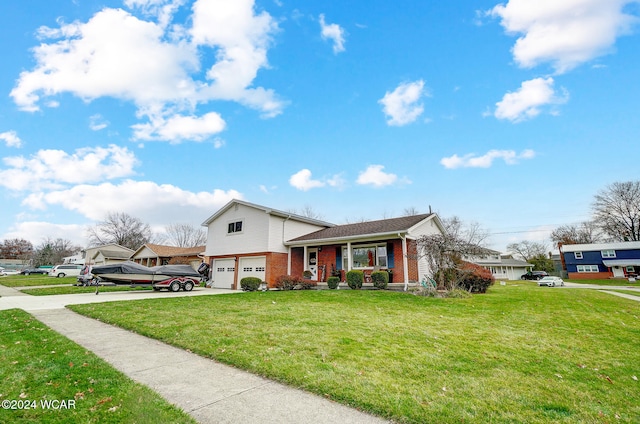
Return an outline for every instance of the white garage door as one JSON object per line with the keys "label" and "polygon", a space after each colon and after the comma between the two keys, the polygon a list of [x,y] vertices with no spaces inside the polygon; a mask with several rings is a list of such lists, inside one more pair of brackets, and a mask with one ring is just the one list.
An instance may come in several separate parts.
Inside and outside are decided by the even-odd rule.
{"label": "white garage door", "polygon": [[212,283],[212,287],[217,288],[233,289],[235,270],[235,259],[215,259],[213,263]]}
{"label": "white garage door", "polygon": [[240,282],[242,278],[247,277],[256,277],[261,279],[261,281],[265,281],[266,271],[266,257],[245,257],[239,259],[239,269],[238,282]]}

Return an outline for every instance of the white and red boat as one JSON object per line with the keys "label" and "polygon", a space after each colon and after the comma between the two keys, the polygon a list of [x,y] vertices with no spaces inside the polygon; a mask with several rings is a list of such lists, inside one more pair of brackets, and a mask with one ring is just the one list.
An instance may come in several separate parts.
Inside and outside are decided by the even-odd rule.
{"label": "white and red boat", "polygon": [[118,285],[141,286],[152,286],[156,291],[165,288],[171,291],[176,292],[180,290],[190,291],[200,282],[201,274],[189,265],[165,265],[152,267],[148,267],[131,261],[96,266],[92,268],[91,273],[99,280],[97,284],[104,283],[112,283]]}

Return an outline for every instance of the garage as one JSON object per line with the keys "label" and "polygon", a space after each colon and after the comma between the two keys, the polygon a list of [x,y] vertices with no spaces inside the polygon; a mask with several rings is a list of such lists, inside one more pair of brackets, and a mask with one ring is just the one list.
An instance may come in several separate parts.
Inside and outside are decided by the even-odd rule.
{"label": "garage", "polygon": [[213,262],[212,283],[212,287],[217,288],[233,289],[235,272],[235,259],[215,259]]}
{"label": "garage", "polygon": [[240,258],[239,262],[238,283],[245,277],[256,277],[261,279],[261,281],[265,281],[266,275],[266,256],[260,256],[258,257],[246,257]]}

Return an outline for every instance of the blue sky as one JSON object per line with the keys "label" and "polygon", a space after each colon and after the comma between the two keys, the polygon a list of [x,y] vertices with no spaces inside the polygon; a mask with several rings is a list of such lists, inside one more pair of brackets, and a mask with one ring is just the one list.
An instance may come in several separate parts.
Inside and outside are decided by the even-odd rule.
{"label": "blue sky", "polygon": [[125,212],[148,223],[160,234],[170,223],[200,224],[233,197],[282,210],[311,209],[335,224],[399,216],[408,208],[477,223],[491,234],[490,247],[503,251],[508,243],[526,240],[548,242],[549,232],[557,226],[589,220],[592,196],[612,182],[638,179],[640,2],[624,0],[455,1],[379,1],[195,0],[55,1],[33,0],[0,4],[0,45],[3,57],[0,80],[0,239],[19,237],[38,245],[45,237],[61,237],[85,246],[85,229],[112,211]]}

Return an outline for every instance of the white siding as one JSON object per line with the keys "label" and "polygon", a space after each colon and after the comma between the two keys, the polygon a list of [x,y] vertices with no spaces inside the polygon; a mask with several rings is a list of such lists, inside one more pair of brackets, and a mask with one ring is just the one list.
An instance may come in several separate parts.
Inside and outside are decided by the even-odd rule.
{"label": "white siding", "polygon": [[[263,211],[242,205],[236,204],[217,218],[208,226],[207,245],[206,256],[215,256],[264,252],[268,250],[269,227],[268,223],[269,219],[269,215]],[[236,233],[228,234],[228,223],[243,220],[243,229],[241,233]]]}
{"label": "white siding", "polygon": [[284,241],[290,240],[319,230],[325,228],[325,227],[276,216],[271,216],[269,232],[269,252],[288,253],[288,247],[284,245]]}

